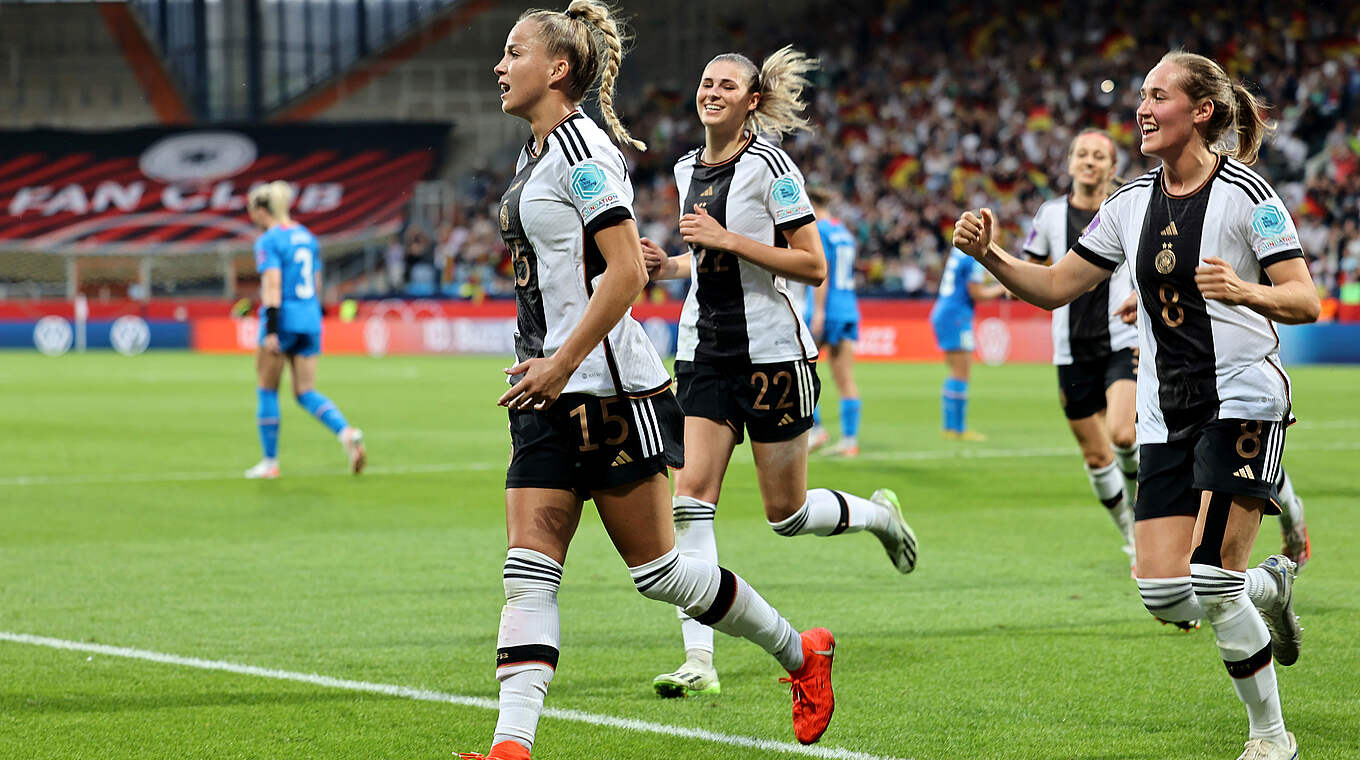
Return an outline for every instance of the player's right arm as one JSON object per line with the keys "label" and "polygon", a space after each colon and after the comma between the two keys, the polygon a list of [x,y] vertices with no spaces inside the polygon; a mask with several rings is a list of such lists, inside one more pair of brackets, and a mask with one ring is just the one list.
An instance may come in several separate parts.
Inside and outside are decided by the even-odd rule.
{"label": "player's right arm", "polygon": [[1045,309],[1051,310],[1069,303],[1110,275],[1113,268],[1106,269],[1091,262],[1080,256],[1065,256],[1051,267],[1022,261],[1011,255],[993,241],[994,218],[990,209],[982,209],[980,218],[971,212],[965,212],[956,224],[952,244],[978,261],[1008,290],[1023,300]]}
{"label": "player's right arm", "polygon": [[261,274],[260,301],[264,308],[265,330],[264,348],[272,352],[279,351],[278,336],[280,316],[279,312],[282,300],[282,273],[280,260],[277,252],[263,234],[257,239],[255,247],[257,270]]}

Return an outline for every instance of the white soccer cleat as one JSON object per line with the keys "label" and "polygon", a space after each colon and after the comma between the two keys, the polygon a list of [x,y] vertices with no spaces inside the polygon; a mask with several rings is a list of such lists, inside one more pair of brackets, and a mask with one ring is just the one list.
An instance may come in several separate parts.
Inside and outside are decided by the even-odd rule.
{"label": "white soccer cleat", "polygon": [[280,472],[277,460],[262,459],[261,461],[244,472],[244,477],[248,479],[274,479],[278,478]]}
{"label": "white soccer cleat", "polygon": [[350,427],[341,432],[339,438],[348,458],[351,472],[356,475],[361,473],[366,463],[366,451],[363,440],[363,432],[357,428]]}
{"label": "white soccer cleat", "polygon": [[900,573],[906,574],[913,571],[917,563],[918,547],[916,536],[901,514],[900,504],[897,496],[891,489],[877,489],[870,497],[870,501],[880,506],[888,512],[889,520],[889,530],[881,535],[876,534],[894,565]]}
{"label": "white soccer cleat", "polygon": [[715,696],[720,694],[721,688],[716,669],[712,666],[690,658],[680,668],[673,672],[659,675],[653,680],[653,687],[659,697],[670,698],[692,696]]}
{"label": "white soccer cleat", "polygon": [[1237,760],[1298,760],[1298,744],[1293,732],[1286,732],[1289,746],[1285,747],[1265,739],[1253,739],[1245,742],[1245,750]]}
{"label": "white soccer cleat", "polygon": [[828,444],[830,440],[830,434],[822,425],[816,425],[810,429],[808,439],[808,450],[810,453],[818,450]]}
{"label": "white soccer cleat", "polygon": [[1257,567],[1267,571],[1278,588],[1274,602],[1267,607],[1258,609],[1271,635],[1272,654],[1276,662],[1283,666],[1290,666],[1298,660],[1301,643],[1302,630],[1292,608],[1292,596],[1293,584],[1297,571],[1295,563],[1283,555],[1271,555]]}
{"label": "white soccer cleat", "polygon": [[822,452],[825,456],[844,458],[856,458],[859,454],[859,447],[856,439],[852,438],[842,438],[836,444]]}

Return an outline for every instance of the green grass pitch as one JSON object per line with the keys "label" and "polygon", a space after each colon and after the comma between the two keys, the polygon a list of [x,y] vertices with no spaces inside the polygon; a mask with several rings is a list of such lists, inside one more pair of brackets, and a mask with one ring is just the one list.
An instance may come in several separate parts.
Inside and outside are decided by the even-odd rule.
{"label": "green grass pitch", "polygon": [[[251,358],[167,353],[128,358],[104,353],[53,358],[0,354],[0,631],[494,699],[493,663],[504,553],[503,478],[508,449],[499,358],[322,357],[319,385],[368,436],[371,472],[348,476],[339,445],[284,394],[280,481],[248,483],[239,474],[258,459]],[[836,716],[821,744],[883,758],[1226,759],[1238,755],[1247,727],[1207,628],[1186,636],[1159,625],[1142,609],[1112,526],[1092,496],[1059,408],[1052,367],[976,368],[969,422],[991,438],[981,445],[942,441],[938,433],[940,366],[870,364],[857,367],[864,400],[863,457],[850,463],[813,458],[809,482],[866,495],[879,486],[895,487],[922,546],[918,571],[899,577],[871,536],[779,538],[763,522],[747,447],[737,450],[718,513],[722,556],[798,626],[827,625],[838,634]],[[0,640],[0,758],[438,758],[487,748],[496,716],[492,710]],[[1290,432],[1284,460],[1307,507],[1315,556],[1295,588],[1306,633],[1300,662],[1279,672],[1287,722],[1309,760],[1360,757],[1360,553],[1360,441],[1360,368],[1294,368],[1298,423]],[[720,698],[662,701],[651,695],[650,679],[681,660],[679,629],[673,611],[639,596],[589,508],[568,558],[562,592],[563,652],[548,707],[791,743],[788,697],[776,663],[752,645],[719,636]],[[545,717],[535,759],[795,758],[777,751]],[[1264,523],[1255,560],[1279,549],[1277,521]],[[826,376],[825,412],[835,426],[835,391]]]}

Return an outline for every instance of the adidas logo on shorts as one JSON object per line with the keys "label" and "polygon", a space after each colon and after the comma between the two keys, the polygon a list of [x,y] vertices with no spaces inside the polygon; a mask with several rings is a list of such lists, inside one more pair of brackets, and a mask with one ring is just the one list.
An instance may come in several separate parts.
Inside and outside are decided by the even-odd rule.
{"label": "adidas logo on shorts", "polygon": [[778,426],[782,426],[793,423],[794,419],[788,414],[786,412],[778,423]]}
{"label": "adidas logo on shorts", "polygon": [[634,460],[625,452],[620,452],[619,454],[611,464],[611,467],[628,464]]}
{"label": "adidas logo on shorts", "polygon": [[1245,465],[1233,474],[1237,477],[1243,478],[1251,480],[1257,480],[1250,465]]}

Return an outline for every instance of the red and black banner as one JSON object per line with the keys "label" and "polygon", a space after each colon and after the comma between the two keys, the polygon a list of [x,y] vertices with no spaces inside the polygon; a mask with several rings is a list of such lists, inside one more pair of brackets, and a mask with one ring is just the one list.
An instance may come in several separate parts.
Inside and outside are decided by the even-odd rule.
{"label": "red and black banner", "polygon": [[397,231],[414,184],[437,171],[449,128],[447,124],[369,123],[337,125],[146,128],[101,132],[45,130],[0,131],[0,251],[109,254],[180,253],[249,250],[257,233],[245,213],[245,199],[252,186],[279,179],[292,183],[296,194],[291,214],[327,244],[357,242]]}

